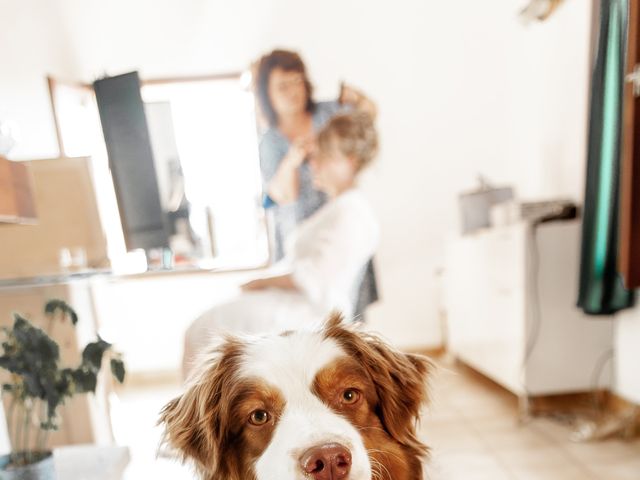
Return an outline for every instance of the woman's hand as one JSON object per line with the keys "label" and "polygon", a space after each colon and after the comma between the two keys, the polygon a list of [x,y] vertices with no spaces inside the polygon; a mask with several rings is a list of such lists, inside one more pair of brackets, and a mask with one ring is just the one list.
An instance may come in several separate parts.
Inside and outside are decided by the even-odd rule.
{"label": "woman's hand", "polygon": [[283,160],[283,161],[293,168],[298,168],[303,164],[305,160],[314,150],[316,141],[314,135],[309,135],[300,137],[293,142]]}
{"label": "woman's hand", "polygon": [[364,96],[363,94],[354,88],[342,82],[340,93],[339,102],[343,104],[347,104],[351,105],[356,106]]}
{"label": "woman's hand", "polygon": [[255,279],[244,284],[240,287],[242,291],[251,291],[262,290],[269,287],[267,285],[266,279]]}
{"label": "woman's hand", "polygon": [[307,135],[299,138],[294,141],[280,164],[276,173],[268,186],[268,194],[277,204],[285,204],[293,202],[297,200],[299,192],[299,178],[298,169],[309,155],[314,152],[316,143],[315,135]]}
{"label": "woman's hand", "polygon": [[377,112],[377,108],[374,102],[370,99],[362,92],[342,82],[339,97],[339,103],[344,104],[351,105],[357,110],[365,112],[371,115],[375,119]]}

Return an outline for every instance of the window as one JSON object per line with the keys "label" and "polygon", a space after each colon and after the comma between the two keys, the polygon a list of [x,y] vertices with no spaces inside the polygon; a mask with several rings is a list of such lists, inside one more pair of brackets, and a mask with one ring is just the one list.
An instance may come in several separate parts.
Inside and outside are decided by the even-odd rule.
{"label": "window", "polygon": [[[262,187],[259,166],[255,103],[246,78],[234,74],[194,78],[142,81],[141,93],[144,103],[161,199],[170,225],[171,245],[176,257],[176,264],[194,265],[205,268],[249,268],[266,264],[269,258],[268,238],[264,211],[261,205]],[[61,145],[70,153],[93,153],[99,165],[104,143],[100,132],[98,145],[87,148],[83,138],[92,138],[85,130],[90,123],[82,120],[89,117],[96,118],[95,101],[87,106],[86,89],[77,89],[75,95],[68,88],[52,88],[52,95]],[[108,219],[104,222],[108,239],[116,246],[110,249],[113,258],[122,256],[124,247],[119,223]],[[106,169],[97,165],[96,173],[97,191],[104,190]],[[109,208],[102,212],[113,218],[114,208]],[[112,258],[113,263],[123,264],[120,259]],[[107,174],[106,183],[112,182]]]}

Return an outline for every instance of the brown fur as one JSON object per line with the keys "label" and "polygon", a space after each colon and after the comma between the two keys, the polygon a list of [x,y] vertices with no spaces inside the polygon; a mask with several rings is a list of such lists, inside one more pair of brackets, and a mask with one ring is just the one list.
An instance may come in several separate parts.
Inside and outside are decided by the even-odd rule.
{"label": "brown fur", "polygon": [[[345,329],[340,315],[333,315],[326,324],[324,335],[338,342],[349,356],[335,362],[319,372],[314,383],[314,393],[336,412],[346,417],[360,431],[371,460],[375,478],[383,480],[416,480],[422,477],[421,458],[427,454],[427,448],[416,438],[415,425],[421,404],[426,400],[426,376],[432,366],[426,358],[395,352],[375,337]],[[285,405],[285,400],[278,391],[259,379],[238,378],[237,373],[244,350],[241,340],[229,338],[212,353],[209,362],[203,366],[183,395],[173,400],[162,409],[160,421],[165,427],[165,443],[180,452],[183,458],[193,460],[204,480],[256,480],[251,467],[268,446]],[[263,409],[272,413],[268,424],[254,429],[246,420],[255,409]],[[341,404],[340,397],[346,388],[353,388],[361,392],[360,400],[352,405]]]}
{"label": "brown fur", "polygon": [[180,452],[183,459],[190,459],[194,461],[203,479],[252,480],[256,478],[249,467],[268,445],[276,425],[277,415],[273,416],[270,423],[261,428],[251,428],[246,421],[252,411],[259,408],[278,413],[284,408],[284,401],[278,392],[258,380],[238,378],[236,374],[243,351],[242,345],[238,340],[228,339],[223,345],[212,353],[212,360],[202,368],[201,372],[194,376],[195,381],[189,386],[184,394],[168,403],[161,412],[160,423],[165,425],[164,443]]}
{"label": "brown fur", "polygon": [[[333,314],[329,319],[325,327],[325,337],[335,339],[358,365],[358,371],[363,371],[372,383],[375,394],[367,393],[368,409],[375,413],[384,428],[385,437],[380,431],[364,431],[363,436],[366,441],[366,447],[371,450],[370,457],[374,459],[373,465],[381,464],[380,473],[384,479],[403,480],[412,480],[422,478],[422,469],[421,458],[428,456],[428,449],[416,436],[415,425],[418,419],[421,406],[428,400],[427,389],[427,376],[433,368],[432,364],[426,357],[399,352],[392,349],[375,336],[353,331],[344,327],[341,315]],[[381,445],[385,445],[386,452],[372,450],[384,450]],[[398,456],[398,446],[403,454]]]}
{"label": "brown fur", "polygon": [[[319,372],[314,383],[314,393],[336,412],[344,416],[359,430],[372,463],[372,469],[374,478],[382,480],[398,480],[418,478],[414,474],[417,467],[413,461],[414,456],[392,437],[386,430],[376,412],[380,403],[375,386],[363,366],[352,358],[347,357],[338,360],[328,367]],[[345,404],[341,402],[343,393],[348,389],[355,389],[360,392],[360,399],[354,404]]]}

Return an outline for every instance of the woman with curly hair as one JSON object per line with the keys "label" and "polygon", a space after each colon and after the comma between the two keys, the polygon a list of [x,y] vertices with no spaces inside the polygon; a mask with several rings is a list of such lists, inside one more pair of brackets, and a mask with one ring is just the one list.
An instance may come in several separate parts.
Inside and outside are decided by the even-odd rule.
{"label": "woman with curly hair", "polygon": [[[376,118],[376,105],[361,92],[343,84],[337,100],[318,102],[313,100],[313,89],[302,60],[296,52],[282,50],[275,50],[260,59],[257,66],[255,85],[259,108],[268,126],[261,138],[259,148],[261,169],[264,187],[264,207],[271,211],[274,225],[274,260],[280,260],[284,254],[284,247],[287,237],[297,225],[318,210],[327,200],[325,193],[314,187],[309,166],[307,160],[315,147],[316,134],[333,116],[349,111],[362,111]],[[354,314],[361,317],[366,307],[378,299],[373,263],[369,261],[361,274],[361,284],[353,294]]]}

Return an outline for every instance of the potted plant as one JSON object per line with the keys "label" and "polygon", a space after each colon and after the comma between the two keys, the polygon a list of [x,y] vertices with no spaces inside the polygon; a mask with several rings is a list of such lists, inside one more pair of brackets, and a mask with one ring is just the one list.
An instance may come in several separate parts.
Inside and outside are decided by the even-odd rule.
{"label": "potted plant", "polygon": [[[111,350],[111,344],[98,337],[97,341],[89,343],[83,350],[80,364],[74,368],[60,366],[59,346],[45,331],[32,325],[26,318],[14,313],[14,325],[10,328],[3,328],[5,337],[1,345],[0,367],[8,371],[2,382],[2,393],[9,396],[9,403],[6,412],[7,424],[12,450],[10,454],[0,458],[0,479],[50,480],[55,478],[52,452],[46,449],[49,432],[58,428],[57,408],[74,395],[95,391],[104,356],[110,357],[111,372],[120,384],[124,381],[125,369],[121,358]],[[49,332],[57,314],[75,325],[79,321],[76,313],[65,301],[53,300],[46,303],[44,312],[49,322]]]}

